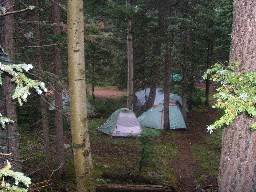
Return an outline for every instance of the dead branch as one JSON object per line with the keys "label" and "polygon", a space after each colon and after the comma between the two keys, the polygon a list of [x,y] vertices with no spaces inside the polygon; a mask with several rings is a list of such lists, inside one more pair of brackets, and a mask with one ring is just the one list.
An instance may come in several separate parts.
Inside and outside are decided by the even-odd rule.
{"label": "dead branch", "polygon": [[124,184],[126,185],[118,184],[102,184],[104,185],[100,185],[96,186],[96,192],[102,192],[100,191],[109,192],[173,192],[177,191],[171,186],[157,185],[140,185]]}
{"label": "dead branch", "polygon": [[34,9],[36,7],[32,6],[28,6],[30,7],[24,9],[13,11],[8,12],[0,14],[0,18],[1,17],[14,14],[21,13],[28,11],[30,11]]}

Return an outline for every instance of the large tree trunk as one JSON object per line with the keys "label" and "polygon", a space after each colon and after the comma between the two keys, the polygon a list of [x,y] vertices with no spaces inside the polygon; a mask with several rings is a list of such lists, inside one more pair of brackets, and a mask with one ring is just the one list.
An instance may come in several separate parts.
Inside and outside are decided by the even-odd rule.
{"label": "large tree trunk", "polygon": [[[128,19],[127,37],[127,51],[128,69],[128,91],[127,89],[128,94],[127,107],[128,108],[133,111],[134,90],[133,92],[133,75],[134,71],[133,66],[133,40],[131,31],[132,29],[132,24],[131,19]],[[130,0],[126,0],[126,3],[127,7],[130,7]]]}
{"label": "large tree trunk", "polygon": [[[219,188],[221,192],[242,192],[256,191],[256,132],[250,131],[249,126],[255,119],[250,118],[245,114],[241,114],[232,125],[224,129],[221,157],[219,179]],[[238,61],[241,65],[239,71],[242,72],[245,70],[254,71],[256,70],[256,51],[255,47],[256,43],[256,19],[255,21],[256,4],[256,0],[235,0],[233,6],[233,18],[232,45],[230,55],[230,61]]]}
{"label": "large tree trunk", "polygon": [[[62,111],[63,107],[62,98],[62,86],[57,82],[55,86],[55,124],[56,144],[56,150],[57,162],[58,172],[57,176],[60,177],[63,175],[64,169],[65,158],[64,153],[64,141],[63,124],[63,120]],[[61,58],[60,48],[57,46],[55,46],[55,54],[54,61],[55,69],[55,73],[57,77],[61,78],[62,73]],[[53,22],[56,23],[60,23],[60,9],[58,4],[60,0],[55,0],[53,4]],[[61,30],[59,26],[54,26],[54,34],[58,36],[61,32]]]}
{"label": "large tree trunk", "polygon": [[72,144],[74,157],[74,161],[76,173],[77,189],[78,192],[85,192],[94,191],[92,179],[92,174],[93,166],[92,162],[87,119],[86,96],[85,68],[84,47],[84,28],[83,5],[83,0],[68,0],[68,53],[69,75],[70,111],[71,124],[72,138]]}
{"label": "large tree trunk", "polygon": [[[11,82],[11,78],[7,76],[6,76],[4,80],[4,89],[6,105],[6,116],[14,121],[14,123],[8,125],[8,135],[10,136],[14,136],[14,138],[12,139],[8,139],[8,152],[12,153],[14,157],[14,159],[18,159],[19,157],[19,138],[17,121],[16,104],[14,100],[13,102],[12,95],[14,90],[14,86]],[[3,46],[5,50],[6,53],[8,53],[8,57],[13,60],[14,58],[14,20],[13,15],[9,15],[4,17],[4,39]],[[12,11],[14,6],[14,1],[12,0],[8,0],[10,1],[5,1],[4,6],[8,8],[8,11]]]}

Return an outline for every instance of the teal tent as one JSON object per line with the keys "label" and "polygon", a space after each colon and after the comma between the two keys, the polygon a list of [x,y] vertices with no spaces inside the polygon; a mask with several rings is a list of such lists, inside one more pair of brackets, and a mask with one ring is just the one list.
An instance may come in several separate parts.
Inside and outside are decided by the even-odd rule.
{"label": "teal tent", "polygon": [[182,80],[183,76],[182,74],[178,73],[173,73],[171,76],[172,80],[178,82]]}
{"label": "teal tent", "polygon": [[[164,119],[164,106],[161,102],[160,104],[154,106],[142,114],[138,119],[142,127],[149,128],[163,129]],[[186,125],[184,119],[180,110],[178,106],[174,103],[170,103],[169,106],[169,113],[170,125],[170,129],[186,129]]]}
{"label": "teal tent", "polygon": [[116,110],[108,119],[105,123],[98,128],[96,129],[106,134],[113,136],[125,137],[130,136],[137,136],[141,134],[141,127],[135,114],[130,110],[126,108],[123,108]]}

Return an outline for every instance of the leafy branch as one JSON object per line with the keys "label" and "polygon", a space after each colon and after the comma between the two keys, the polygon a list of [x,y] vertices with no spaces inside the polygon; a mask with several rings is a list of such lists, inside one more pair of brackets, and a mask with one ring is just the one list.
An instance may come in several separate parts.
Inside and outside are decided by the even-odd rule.
{"label": "leafy branch", "polygon": [[[16,191],[23,192],[28,191],[27,189],[22,187],[18,186],[21,182],[22,183],[28,188],[31,183],[31,179],[23,174],[24,173],[18,172],[14,172],[16,171],[11,170],[11,165],[9,161],[7,160],[5,167],[4,166],[1,170],[0,168],[0,176],[2,179],[2,181],[0,187],[3,190],[0,190],[1,191]],[[11,184],[7,181],[5,181],[5,177],[8,177],[6,176],[14,178],[15,181],[14,184]]]}
{"label": "leafy branch", "polygon": [[[212,81],[220,83],[220,87],[216,89],[217,93],[213,96],[215,97],[217,102],[213,107],[224,109],[224,115],[219,119],[211,125],[207,127],[207,128],[210,133],[215,129],[220,128],[224,126],[230,125],[237,116],[245,112],[251,117],[256,116],[256,72],[252,71],[237,72],[236,70],[238,69],[239,63],[230,63],[227,67],[217,62],[212,68],[207,70],[203,77],[204,79],[208,76],[210,76]],[[250,129],[256,130],[256,121],[250,125]]]}
{"label": "leafy branch", "polygon": [[0,61],[0,85],[3,85],[2,76],[5,72],[6,73],[11,76],[11,81],[15,83],[16,85],[12,98],[17,99],[20,105],[22,106],[24,102],[28,101],[27,100],[27,96],[31,94],[31,89],[35,89],[36,90],[38,94],[40,94],[47,91],[46,86],[45,88],[45,83],[42,82],[37,80],[32,80],[24,74],[34,67],[30,64],[2,64]]}

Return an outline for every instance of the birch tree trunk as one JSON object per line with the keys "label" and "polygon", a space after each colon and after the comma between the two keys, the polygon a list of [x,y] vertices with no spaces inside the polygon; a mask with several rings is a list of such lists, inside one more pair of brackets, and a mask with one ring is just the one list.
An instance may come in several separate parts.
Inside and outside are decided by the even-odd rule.
{"label": "birch tree trunk", "polygon": [[[249,126],[256,118],[250,118],[245,114],[241,114],[232,125],[224,129],[224,133],[223,137],[220,167],[219,178],[219,191],[224,192],[251,192],[256,191],[256,132],[249,129]],[[232,39],[230,57],[230,61],[236,61],[240,62],[240,68],[237,72],[242,72],[245,70],[252,71],[256,71],[256,51],[255,47],[256,43],[256,21],[255,17],[256,9],[256,0],[234,0],[233,5],[233,18]]]}
{"label": "birch tree trunk", "polygon": [[84,28],[83,5],[83,0],[68,0],[68,54],[69,76],[70,109],[71,126],[72,136],[72,145],[74,157],[74,161],[76,173],[77,189],[78,192],[85,192],[94,191],[92,180],[92,173],[93,167],[91,155],[91,151],[89,137],[87,122],[86,94],[85,69],[84,46]]}

